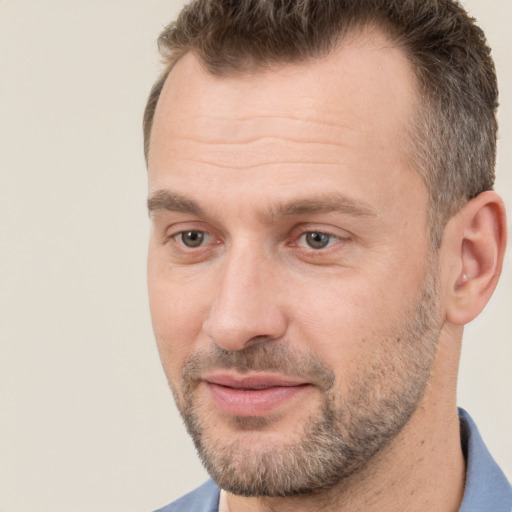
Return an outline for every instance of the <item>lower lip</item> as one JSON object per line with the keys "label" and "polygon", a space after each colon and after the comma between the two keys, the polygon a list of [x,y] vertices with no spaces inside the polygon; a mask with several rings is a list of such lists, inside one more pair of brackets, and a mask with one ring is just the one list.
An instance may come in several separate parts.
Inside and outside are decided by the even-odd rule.
{"label": "lower lip", "polygon": [[265,415],[271,413],[274,409],[296,397],[310,387],[306,384],[294,386],[280,386],[261,389],[241,389],[228,387],[211,383],[206,383],[214,402],[221,411],[228,415],[253,417]]}

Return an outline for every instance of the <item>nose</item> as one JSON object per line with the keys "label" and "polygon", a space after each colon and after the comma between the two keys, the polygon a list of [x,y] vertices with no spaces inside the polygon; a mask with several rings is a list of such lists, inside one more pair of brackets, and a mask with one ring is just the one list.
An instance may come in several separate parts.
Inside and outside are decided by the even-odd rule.
{"label": "nose", "polygon": [[280,279],[277,265],[260,253],[249,250],[227,255],[218,276],[216,293],[208,315],[203,325],[203,330],[219,347],[232,351],[241,350],[253,344],[274,341],[282,337],[287,329],[287,318],[279,298],[279,290],[283,285]]}

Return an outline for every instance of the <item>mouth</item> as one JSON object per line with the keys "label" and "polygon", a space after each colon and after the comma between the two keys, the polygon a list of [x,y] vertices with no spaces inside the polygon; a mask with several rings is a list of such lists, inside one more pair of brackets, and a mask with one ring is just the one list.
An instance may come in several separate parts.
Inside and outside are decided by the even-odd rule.
{"label": "mouth", "polygon": [[204,377],[203,380],[215,405],[226,415],[252,417],[267,415],[289,402],[294,401],[311,387],[309,383],[281,376],[273,375],[257,374],[240,376],[224,374],[215,374]]}

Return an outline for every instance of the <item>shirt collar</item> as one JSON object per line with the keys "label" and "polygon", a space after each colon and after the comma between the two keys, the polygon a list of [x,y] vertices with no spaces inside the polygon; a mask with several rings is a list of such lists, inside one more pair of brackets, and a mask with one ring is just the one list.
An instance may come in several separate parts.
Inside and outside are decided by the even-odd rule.
{"label": "shirt collar", "polygon": [[462,446],[466,460],[466,480],[464,496],[459,512],[482,512],[486,511],[499,512],[512,512],[512,488],[502,471],[492,457],[482,439],[474,422],[466,411],[459,409],[459,414],[461,430],[461,438]]}

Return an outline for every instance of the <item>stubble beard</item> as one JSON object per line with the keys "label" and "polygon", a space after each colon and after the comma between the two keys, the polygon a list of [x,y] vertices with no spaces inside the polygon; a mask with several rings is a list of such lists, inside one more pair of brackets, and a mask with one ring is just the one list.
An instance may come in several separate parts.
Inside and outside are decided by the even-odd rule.
{"label": "stubble beard", "polygon": [[[372,360],[360,362],[359,375],[343,396],[334,389],[335,376],[332,370],[314,355],[294,352],[281,343],[261,343],[237,352],[226,351],[215,345],[209,353],[191,355],[184,364],[180,389],[172,389],[186,427],[192,438],[204,466],[214,481],[223,489],[236,495],[258,497],[285,497],[311,493],[335,487],[350,476],[363,470],[379,451],[400,433],[418,407],[429,381],[441,327],[437,296],[435,275],[428,273],[416,304],[405,313],[393,332],[380,341],[380,348]],[[315,376],[321,398],[307,420],[292,433],[290,442],[246,444],[242,436],[234,434],[228,439],[217,439],[214,421],[209,423],[196,399],[195,392],[199,382],[198,377],[205,368],[233,368],[242,373],[249,371],[278,371],[283,375]],[[263,418],[235,418],[231,422],[240,432],[250,430],[261,432],[261,440],[265,439],[265,428],[272,428],[272,419]]]}

